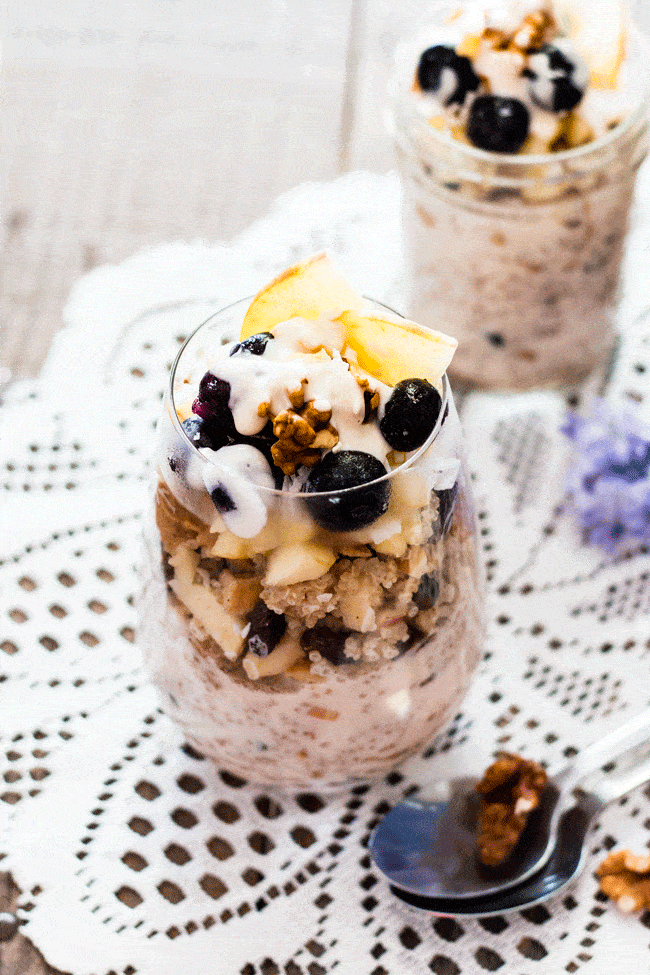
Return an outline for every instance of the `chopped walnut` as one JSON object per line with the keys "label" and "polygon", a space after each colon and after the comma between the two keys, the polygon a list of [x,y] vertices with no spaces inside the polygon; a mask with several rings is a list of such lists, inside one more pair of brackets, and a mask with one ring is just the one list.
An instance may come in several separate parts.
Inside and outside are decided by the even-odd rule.
{"label": "chopped walnut", "polygon": [[511,753],[501,753],[496,761],[488,767],[476,788],[482,798],[477,843],[479,860],[486,866],[495,867],[504,862],[511,854],[523,833],[530,813],[538,806],[541,795],[547,783],[547,774],[539,764]]}
{"label": "chopped walnut", "polygon": [[[330,449],[338,443],[338,433],[329,422],[331,418],[331,409],[324,410],[318,409],[314,404],[318,401],[312,400],[299,407],[289,408],[277,414],[273,421],[273,433],[278,438],[271,448],[274,463],[286,474],[294,474],[299,466],[314,466],[320,459],[322,450]],[[298,403],[301,397],[295,392],[289,394],[293,403]]]}
{"label": "chopped walnut", "polygon": [[554,19],[545,11],[537,11],[526,16],[512,38],[510,44],[516,49],[526,52],[539,49],[544,43],[547,38],[550,28],[554,26]]}
{"label": "chopped walnut", "polygon": [[627,850],[621,850],[609,854],[596,870],[596,875],[599,879],[601,891],[614,901],[622,911],[631,912],[650,908],[650,855],[638,856]]}

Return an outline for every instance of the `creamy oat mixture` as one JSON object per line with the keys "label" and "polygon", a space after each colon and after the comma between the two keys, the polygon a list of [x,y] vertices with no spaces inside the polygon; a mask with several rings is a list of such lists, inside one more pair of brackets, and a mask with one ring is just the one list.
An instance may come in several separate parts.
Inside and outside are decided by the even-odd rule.
{"label": "creamy oat mixture", "polygon": [[[174,401],[178,423],[163,423],[160,471],[152,518],[146,532],[149,556],[143,568],[139,640],[168,710],[200,750],[243,777],[276,784],[330,786],[379,776],[427,742],[458,703],[479,660],[482,636],[481,596],[472,515],[463,473],[460,423],[441,375],[455,348],[445,335],[435,339],[437,371],[430,382],[420,374],[426,354],[404,379],[367,366],[357,333],[393,331],[400,319],[382,312],[380,330],[364,304],[356,311],[308,319],[298,315],[228,344],[201,342],[201,329],[194,338],[190,368],[177,370]],[[409,330],[398,332],[402,349],[413,341],[430,345],[427,332],[408,322]]]}

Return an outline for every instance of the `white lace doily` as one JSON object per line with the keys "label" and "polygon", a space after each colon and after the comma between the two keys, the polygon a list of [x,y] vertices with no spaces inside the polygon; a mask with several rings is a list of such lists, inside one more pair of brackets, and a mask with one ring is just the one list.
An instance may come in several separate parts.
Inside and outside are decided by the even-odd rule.
{"label": "white lace doily", "polygon": [[[611,562],[598,549],[582,547],[571,519],[558,513],[566,448],[557,429],[564,405],[554,396],[469,397],[463,406],[489,590],[490,631],[484,663],[458,715],[423,755],[380,783],[338,795],[275,795],[220,773],[189,748],[158,708],[134,642],[140,517],[145,500],[153,425],[171,359],[181,337],[215,310],[254,291],[288,264],[326,246],[362,292],[404,309],[398,178],[358,173],[331,184],[299,186],[230,246],[176,243],[138,254],[117,267],[100,267],[79,281],[67,308],[67,322],[38,381],[16,384],[0,411],[3,510],[1,575],[3,631],[0,637],[3,860],[23,891],[20,910],[25,932],[52,965],[78,975],[175,975],[182,970],[217,975],[414,975],[575,973],[610,975],[613,969],[640,975],[650,969],[650,913],[626,916],[599,894],[593,870],[606,851],[621,844],[643,853],[650,843],[650,790],[640,790],[604,813],[590,837],[588,865],[576,885],[524,913],[480,920],[443,920],[409,907],[393,896],[367,856],[367,837],[379,817],[418,783],[459,766],[477,771],[497,747],[557,763],[649,704],[650,557],[645,550]],[[649,413],[650,323],[630,327],[608,394],[615,403],[631,398]],[[650,246],[650,181],[645,171],[629,255],[622,319],[629,324],[650,301],[646,268]]]}

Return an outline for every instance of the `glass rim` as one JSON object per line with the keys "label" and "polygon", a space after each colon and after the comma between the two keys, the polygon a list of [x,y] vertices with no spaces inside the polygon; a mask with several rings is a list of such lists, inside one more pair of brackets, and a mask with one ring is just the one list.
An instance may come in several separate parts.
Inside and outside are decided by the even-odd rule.
{"label": "glass rim", "polygon": [[[584,145],[557,152],[526,154],[519,153],[513,154],[492,152],[454,139],[447,130],[438,131],[415,108],[411,91],[400,84],[400,74],[394,66],[388,85],[388,92],[393,106],[389,116],[393,137],[397,139],[396,126],[400,121],[409,124],[409,132],[425,134],[433,147],[437,144],[456,151],[459,157],[478,163],[489,163],[495,171],[502,167],[524,170],[528,166],[534,167],[559,165],[576,162],[607,149],[625,136],[637,125],[644,122],[648,125],[650,117],[650,40],[635,24],[629,26],[629,34],[640,47],[644,56],[641,61],[645,77],[642,97],[634,109],[624,120],[596,139]],[[525,178],[518,174],[509,176],[512,180]],[[426,147],[417,146],[422,153],[426,155]]]}
{"label": "glass rim", "polygon": [[[306,499],[336,497],[377,485],[389,482],[398,475],[412,469],[414,464],[429,448],[436,439],[449,412],[449,407],[452,397],[448,378],[445,371],[440,380],[442,388],[440,409],[435,425],[424,443],[418,448],[402,463],[381,477],[345,488],[330,491],[310,492],[272,488],[250,482],[255,489],[271,497],[294,499],[302,498]],[[175,403],[174,388],[176,373],[184,353],[190,343],[203,328],[210,325],[213,320],[240,305],[252,302],[254,295],[232,302],[215,312],[197,326],[187,337],[178,351],[172,364],[166,389],[164,402],[174,429],[191,453],[203,463],[218,470],[219,466],[212,458],[206,456],[188,437],[178,416]],[[381,301],[363,296],[368,300],[401,318],[405,317]]]}

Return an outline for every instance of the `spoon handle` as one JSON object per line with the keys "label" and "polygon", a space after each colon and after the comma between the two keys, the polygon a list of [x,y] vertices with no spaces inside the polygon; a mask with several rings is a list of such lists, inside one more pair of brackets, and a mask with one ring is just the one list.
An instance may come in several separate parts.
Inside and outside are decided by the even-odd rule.
{"label": "spoon handle", "polygon": [[637,758],[634,754],[634,749],[631,756],[632,766],[619,774],[604,774],[584,782],[578,790],[594,809],[600,809],[621,798],[634,789],[644,784],[650,780],[650,744],[637,750],[642,754]]}
{"label": "spoon handle", "polygon": [[583,749],[572,764],[560,772],[557,778],[562,781],[563,788],[570,789],[576,788],[585,778],[598,771],[604,766],[615,762],[632,749],[646,745],[650,746],[650,708],[646,708],[642,712],[602,738]]}

